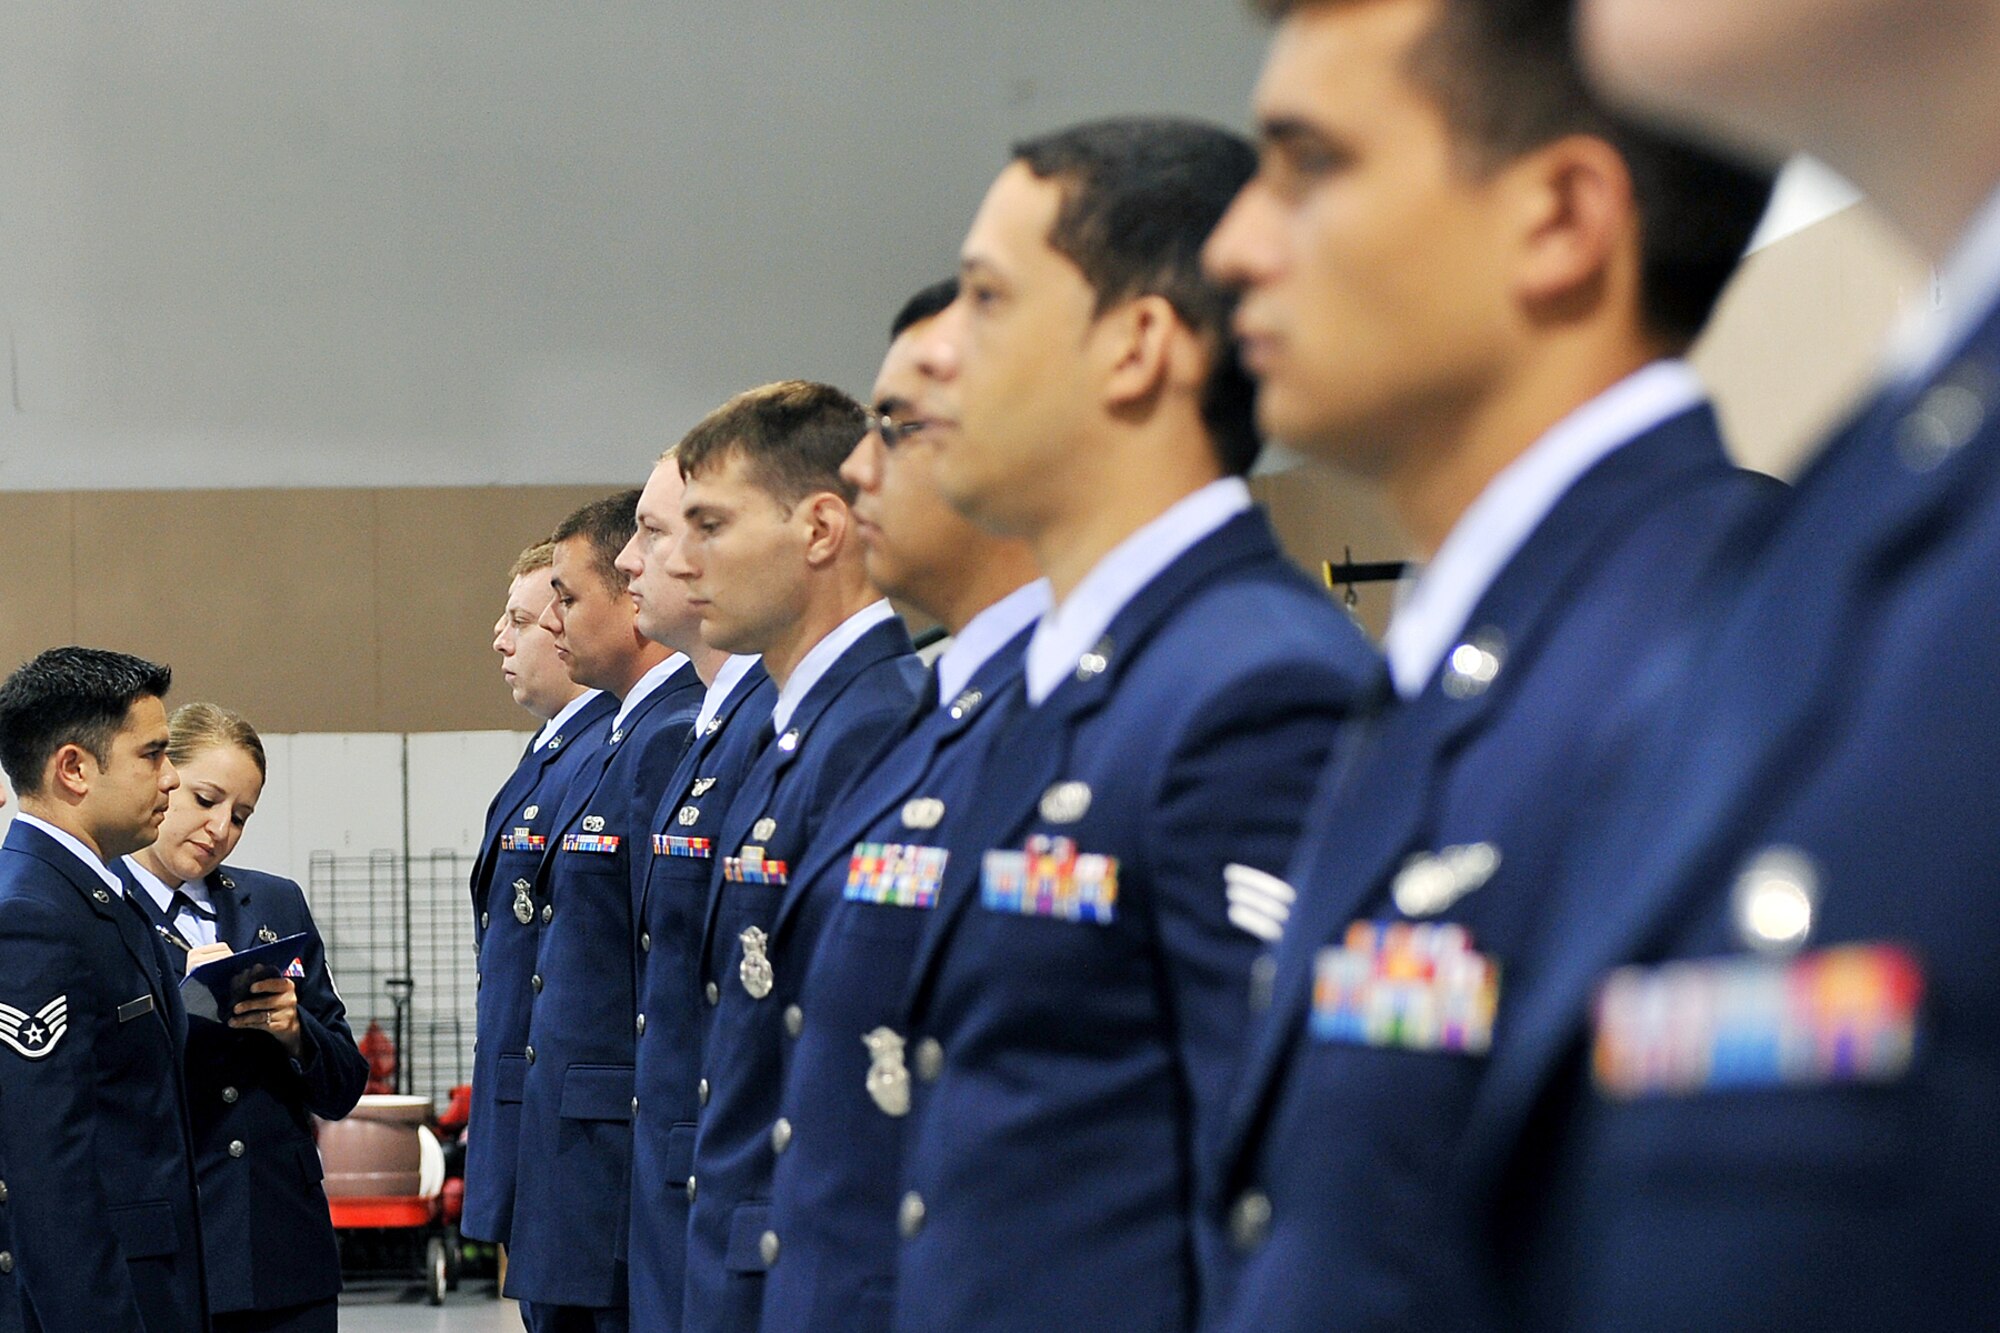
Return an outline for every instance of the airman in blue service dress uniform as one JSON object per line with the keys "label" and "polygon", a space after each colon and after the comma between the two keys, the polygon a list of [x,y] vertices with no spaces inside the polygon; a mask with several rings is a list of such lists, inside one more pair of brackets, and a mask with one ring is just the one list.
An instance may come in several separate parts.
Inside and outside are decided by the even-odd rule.
{"label": "airman in blue service dress uniform", "polygon": [[1991,1240],[2000,1230],[2000,1162],[1990,1127],[2000,1088],[2000,922],[1991,883],[2000,847],[1992,781],[2000,756],[1990,689],[2000,545],[2000,194],[1988,127],[2000,108],[1994,4],[1920,13],[1900,4],[1802,1],[1728,15],[1594,3],[1595,48],[1614,84],[1734,134],[1753,123],[1767,140],[1813,153],[1847,175],[1940,265],[1949,314],[1891,358],[1890,383],[1807,471],[1775,526],[1750,543],[1745,587],[1707,589],[1707,613],[1663,668],[1634,764],[1594,812],[1600,831],[1568,865],[1546,932],[1556,977],[1495,1069],[1465,1146],[1468,1175],[1509,1225],[1506,1274],[1510,1308],[1545,1326],[1899,1328],[1984,1326],[2000,1301]]}
{"label": "airman in blue service dress uniform", "polygon": [[[763,743],[721,820],[698,971],[711,1014],[701,1062],[708,1093],[696,1134],[685,1327],[755,1329],[762,1275],[777,1258],[778,1241],[768,1225],[771,1173],[786,1141],[777,1113],[784,1014],[796,1003],[809,952],[781,953],[773,947],[778,919],[798,910],[802,890],[788,876],[814,838],[833,799],[909,716],[924,676],[903,624],[882,601],[857,614],[874,620],[823,672],[774,738],[770,721],[763,724]],[[810,925],[799,925],[801,939],[814,939]]]}
{"label": "airman in blue service dress uniform", "polygon": [[953,510],[938,492],[932,470],[939,451],[953,447],[955,430],[917,353],[928,325],[957,297],[953,279],[913,295],[891,323],[891,344],[874,386],[874,424],[841,467],[852,485],[869,580],[886,594],[939,622],[951,634],[906,728],[839,798],[792,877],[794,887],[771,932],[773,957],[802,957],[801,929],[818,935],[784,1024],[778,1120],[786,1146],[776,1159],[769,1224],[781,1255],[766,1277],[764,1328],[874,1333],[892,1322],[900,1167],[910,1088],[908,1062],[898,1024],[911,961],[934,904],[945,857],[941,833],[967,805],[981,769],[988,719],[1005,714],[1004,698],[1020,689],[1026,638],[1050,596],[1025,543],[984,532]]}
{"label": "airman in blue service dress uniform", "polygon": [[626,1328],[626,1265],[621,1258],[628,1215],[635,1006],[631,956],[634,865],[655,798],[686,750],[703,687],[689,662],[637,633],[625,577],[612,563],[633,531],[637,490],[586,507],[557,529],[553,580],[558,595],[544,617],[574,678],[622,699],[605,742],[578,770],[555,816],[529,899],[538,929],[521,1110],[514,1218],[509,1237],[508,1291],[521,1301],[524,1321],[535,1331]]}
{"label": "airman in blue service dress uniform", "polygon": [[[1127,121],[1084,126],[1023,145],[989,192],[961,251],[960,299],[937,322],[926,353],[963,430],[934,464],[940,490],[982,526],[1023,536],[1051,581],[1054,603],[1027,647],[1025,704],[998,718],[977,791],[947,839],[944,883],[916,957],[902,1034],[915,1058],[895,1311],[897,1328],[1188,1327],[1228,1265],[1227,1248],[1196,1212],[1201,1147],[1215,1136],[1242,1051],[1259,936],[1233,919],[1229,880],[1247,869],[1264,881],[1282,872],[1339,724],[1376,676],[1376,657],[1352,623],[1284,557],[1240,478],[1259,451],[1240,369],[1224,347],[1230,301],[1200,278],[1198,246],[1255,164],[1250,147],[1220,131],[1181,122]],[[1053,369],[1080,344],[1090,373]]]}
{"label": "airman in blue service dress uniform", "polygon": [[776,700],[776,690],[755,657],[736,657],[712,683],[691,745],[670,781],[649,826],[653,831],[635,881],[635,967],[639,1011],[649,1015],[647,1027],[637,1038],[629,1251],[630,1311],[634,1328],[672,1330],[681,1326],[688,1214],[694,1189],[694,1140],[700,1103],[701,1043],[710,1010],[702,995],[698,958],[708,912],[717,825],[756,753],[753,745]]}
{"label": "airman in blue service dress uniform", "polygon": [[192,1142],[186,1110],[183,1066],[186,1017],[166,947],[98,854],[121,855],[151,840],[176,779],[166,752],[165,669],[116,653],[66,647],[43,653],[0,685],[0,756],[21,803],[0,850],[0,1127],[0,1211],[6,1212],[11,1246],[0,1266],[0,1317],[28,1330],[106,1330],[110,1333],[181,1333],[208,1328]]}
{"label": "airman in blue service dress uniform", "polygon": [[[338,1121],[353,1109],[368,1082],[368,1061],[358,1050],[325,960],[325,949],[298,885],[287,878],[225,865],[205,878],[217,938],[238,953],[274,939],[307,934],[293,968],[302,1053],[295,1059],[270,1036],[191,1016],[187,1063],[190,1110],[195,1139],[209,1298],[216,1315],[239,1312],[270,1327],[268,1313],[331,1302],[341,1289],[340,1264],[312,1128],[312,1116]],[[132,896],[164,934],[196,946],[140,884],[127,859],[116,866]],[[333,1326],[329,1305],[323,1326]]]}
{"label": "airman in blue service dress uniform", "polygon": [[[1359,727],[1324,782],[1281,892],[1298,902],[1277,943],[1271,994],[1219,1151],[1213,1215],[1245,1257],[1235,1292],[1211,1326],[1230,1329],[1477,1328],[1496,1322],[1479,1282],[1489,1252],[1454,1190],[1452,1166],[1489,1065],[1538,980],[1531,947],[1584,803],[1559,796],[1618,739],[1622,700],[1677,617],[1689,577],[1743,517],[1769,509],[1783,488],[1730,466],[1698,379],[1658,350],[1690,343],[1763,211],[1769,178],[1653,139],[1620,135],[1584,94],[1560,6],[1536,23],[1463,4],[1444,54],[1459,82],[1523,110],[1535,136],[1496,142],[1490,121],[1456,120],[1413,75],[1412,44],[1435,40],[1447,6],[1412,3],[1366,7],[1302,4],[1283,23],[1259,90],[1266,166],[1207,245],[1212,269],[1242,287],[1245,336],[1311,333],[1323,359],[1270,358],[1259,416],[1301,450],[1372,474],[1432,560],[1398,604],[1385,643],[1399,702]],[[1349,228],[1406,208],[1443,220],[1469,208],[1502,235],[1510,196],[1487,173],[1534,181],[1547,171],[1551,195],[1601,174],[1617,208],[1571,238],[1579,263],[1558,290],[1599,294],[1560,302],[1528,278],[1540,257],[1533,243],[1483,272],[1370,272],[1420,290],[1411,302],[1343,311],[1346,271],[1314,262]],[[1480,358],[1442,342],[1409,357],[1397,373],[1478,406],[1452,425],[1399,433],[1372,428],[1384,402],[1346,347],[1410,342],[1429,310],[1522,302],[1517,331]],[[1400,191],[1348,196],[1337,223],[1321,210],[1323,182],[1309,170],[1319,135],[1337,138],[1364,159],[1394,141]],[[1423,480],[1440,458],[1470,454],[1477,440],[1487,453],[1455,506]],[[1603,275],[1630,264],[1653,273],[1647,244],[1677,258],[1666,304],[1646,281],[1610,285]],[[1545,423],[1494,433],[1499,404],[1538,396]],[[1416,246],[1449,223],[1396,215],[1401,241]],[[1427,173],[1425,163],[1476,161],[1484,170]],[[1530,299],[1563,313],[1527,319]]]}
{"label": "airman in blue service dress uniform", "polygon": [[514,566],[506,609],[493,640],[514,695],[543,725],[487,811],[481,851],[469,880],[478,971],[472,1102],[468,1124],[462,1232],[473,1239],[506,1243],[513,1218],[521,1098],[539,924],[532,896],[534,879],[550,840],[557,812],[577,772],[599,754],[619,702],[614,697],[576,685],[556,654],[552,636],[536,622],[554,595],[550,583],[553,546],[541,542],[525,550]]}

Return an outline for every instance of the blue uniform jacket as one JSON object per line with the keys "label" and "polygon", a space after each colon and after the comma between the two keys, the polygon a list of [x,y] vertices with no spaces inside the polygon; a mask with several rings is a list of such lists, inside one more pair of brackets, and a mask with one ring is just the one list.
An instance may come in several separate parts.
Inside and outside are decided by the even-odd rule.
{"label": "blue uniform jacket", "polygon": [[0,1327],[108,1333],[180,1333],[207,1328],[193,1145],[185,1103],[184,1058],[186,1021],[173,966],[148,919],[46,833],[16,820],[0,846],[0,1005],[0,1209],[0,1229],[10,1236],[10,1258],[0,1275]]}
{"label": "blue uniform jacket", "polygon": [[[357,1047],[327,965],[322,941],[297,883],[279,876],[224,866],[205,880],[220,940],[240,952],[267,940],[303,933],[310,938],[298,956],[297,990],[303,1053],[296,1062],[272,1036],[190,1016],[186,1079],[195,1146],[209,1302],[213,1313],[277,1309],[330,1299],[341,1290],[339,1257],[327,1203],[311,1117],[340,1120],[354,1108],[368,1081],[368,1063]],[[120,860],[114,867],[156,928],[173,932],[175,928]],[[169,959],[181,959],[180,949],[169,948]]]}
{"label": "blue uniform jacket", "polygon": [[540,751],[528,751],[488,808],[482,848],[470,881],[479,976],[471,1110],[468,1124],[462,1231],[477,1240],[507,1241],[514,1208],[520,1110],[532,995],[529,982],[540,934],[532,893],[534,877],[555,829],[558,810],[579,769],[590,768],[592,781],[618,700],[601,693],[584,705]]}
{"label": "blue uniform jacket", "polygon": [[[710,1019],[702,1056],[709,1097],[698,1118],[694,1174],[697,1184],[689,1216],[684,1327],[691,1330],[754,1330],[758,1325],[763,1279],[776,1247],[767,1237],[784,1011],[796,1003],[824,902],[800,903],[805,885],[788,883],[838,793],[908,720],[926,677],[901,620],[892,618],[867,629],[808,691],[782,735],[762,746],[720,824],[700,968]],[[780,956],[769,945],[781,910],[810,914],[791,933],[792,948]]]}
{"label": "blue uniform jacket", "polygon": [[1228,1252],[1196,1212],[1199,1165],[1218,1128],[1247,1034],[1252,967],[1261,941],[1229,920],[1224,868],[1235,862],[1279,874],[1291,856],[1310,793],[1343,719],[1380,672],[1374,652],[1343,613],[1282,556],[1261,511],[1238,516],[1182,554],[1115,617],[1107,635],[1045,702],[1000,720],[972,807],[951,829],[944,891],[915,960],[905,1033],[918,1053],[916,1109],[908,1132],[896,1314],[897,1328],[1177,1328],[1192,1325],[1204,1288],[1219,1279]]}
{"label": "blue uniform jacket", "polygon": [[[939,831],[970,802],[979,781],[986,742],[1010,695],[1022,689],[1023,655],[1032,627],[996,651],[954,699],[927,707],[905,736],[872,764],[831,810],[797,877],[803,901],[819,904],[825,921],[800,991],[798,1024],[786,1026],[780,1110],[790,1141],[775,1167],[770,1228],[780,1239],[780,1259],[768,1273],[763,1315],[765,1329],[878,1333],[891,1323],[897,1248],[896,1217],[909,1086],[909,1063],[898,1026],[916,945],[931,915],[944,852]],[[805,913],[781,913],[772,936],[777,952],[792,956],[789,933]]]}
{"label": "blue uniform jacket", "polygon": [[[1469,1183],[1506,1222],[1506,1309],[1546,1327],[1964,1327],[1999,1309],[2000,1155],[1991,1126],[2000,1098],[2000,800],[2000,716],[1990,691],[2000,634],[2000,325],[1992,316],[1940,375],[1887,393],[1806,474],[1735,598],[1718,597],[1626,780],[1594,810],[1602,832],[1574,857],[1548,921],[1549,982],[1518,1021],[1523,1036],[1494,1066],[1465,1145]],[[1726,980],[1730,1004],[1704,1018]]]}
{"label": "blue uniform jacket", "polygon": [[689,743],[704,688],[689,664],[640,701],[600,747],[597,764],[581,768],[565,796],[535,882],[534,907],[539,927],[535,968],[528,981],[531,1006],[518,1150],[516,1207],[510,1232],[508,1294],[540,1304],[605,1308],[625,1305],[627,1278],[622,1258],[628,1209],[634,1043],[633,910],[632,878],[654,804]]}
{"label": "blue uniform jacket", "polygon": [[682,760],[652,817],[652,846],[645,851],[636,891],[638,1003],[649,1022],[637,1042],[635,1077],[639,1107],[634,1123],[629,1248],[631,1327],[669,1333],[681,1325],[690,1181],[693,1171],[701,1045],[709,1011],[700,994],[699,955],[708,908],[715,835],[722,816],[755,755],[754,744],[776,701],[776,691],[759,663],[744,676]]}
{"label": "blue uniform jacket", "polygon": [[[1324,781],[1288,876],[1299,902],[1279,944],[1271,1010],[1262,1019],[1222,1147],[1218,1217],[1247,1256],[1223,1326],[1232,1329],[1473,1328],[1481,1318],[1461,1269],[1477,1246],[1447,1188],[1450,1164],[1498,1026],[1536,979],[1522,959],[1561,855],[1576,832],[1571,776],[1616,736],[1617,703],[1688,583],[1666,571],[1701,561],[1738,519],[1782,493],[1778,482],[1728,465],[1712,413],[1704,407],[1675,417],[1612,452],[1572,484],[1496,578],[1470,615],[1462,640],[1421,695],[1370,722]],[[1429,980],[1399,988],[1383,974],[1413,967]],[[1477,653],[1492,653],[1493,670],[1465,671]]]}

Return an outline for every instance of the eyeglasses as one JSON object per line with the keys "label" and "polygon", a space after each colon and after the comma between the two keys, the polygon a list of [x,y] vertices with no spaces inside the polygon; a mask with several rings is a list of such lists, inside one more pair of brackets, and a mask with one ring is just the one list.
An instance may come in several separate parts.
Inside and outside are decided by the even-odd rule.
{"label": "eyeglasses", "polygon": [[899,423],[885,413],[871,413],[868,418],[869,429],[880,437],[885,448],[892,450],[910,437],[929,427],[932,423],[921,418]]}

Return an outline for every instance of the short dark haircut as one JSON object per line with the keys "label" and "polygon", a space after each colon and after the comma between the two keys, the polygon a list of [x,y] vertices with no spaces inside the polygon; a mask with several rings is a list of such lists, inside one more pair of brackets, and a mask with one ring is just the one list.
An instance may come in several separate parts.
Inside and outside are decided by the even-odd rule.
{"label": "short dark haircut", "polygon": [[1209,351],[1212,363],[1201,401],[1202,417],[1225,473],[1247,474],[1262,447],[1254,421],[1255,388],[1237,356],[1230,326],[1237,295],[1207,279],[1200,260],[1204,243],[1256,167],[1256,152],[1243,138],[1205,123],[1169,118],[1123,118],[1086,123],[1015,145],[1012,156],[1038,178],[1057,184],[1063,196],[1047,241],[1079,268],[1096,295],[1097,313],[1141,296],[1156,295],[1167,300]]}
{"label": "short dark haircut", "polygon": [[674,451],[684,478],[693,479],[735,455],[745,458],[753,482],[787,508],[818,492],[832,492],[851,504],[856,497],[854,488],[840,475],[840,467],[867,430],[865,409],[842,391],[822,383],[793,380],[773,383],[740,393],[711,412],[682,439]]}
{"label": "short dark haircut", "polygon": [[[1577,55],[1573,0],[1436,0],[1437,19],[1410,51],[1409,76],[1438,103],[1468,165],[1482,174],[1566,136],[1580,134],[1601,138],[1619,151],[1631,176],[1641,232],[1641,318],[1650,334],[1684,349],[1704,328],[1768,204],[1776,174],[1652,130],[1608,109],[1589,87]],[[1250,0],[1252,10],[1275,22],[1304,11],[1368,0]]]}
{"label": "short dark haircut", "polygon": [[959,284],[955,277],[931,284],[910,297],[901,308],[892,322],[890,336],[892,342],[913,326],[935,317],[947,308],[957,299]]}
{"label": "short dark haircut", "polygon": [[78,745],[94,756],[101,766],[109,763],[113,739],[123,728],[133,705],[144,698],[164,698],[172,684],[170,668],[119,652],[76,646],[48,649],[14,671],[0,686],[0,764],[19,795],[39,795],[48,761],[65,745]]}
{"label": "short dark haircut", "polygon": [[552,546],[576,538],[584,539],[592,567],[608,588],[618,590],[627,587],[627,578],[616,566],[616,559],[636,530],[636,512],[641,492],[633,489],[587,503],[562,521],[548,540]]}

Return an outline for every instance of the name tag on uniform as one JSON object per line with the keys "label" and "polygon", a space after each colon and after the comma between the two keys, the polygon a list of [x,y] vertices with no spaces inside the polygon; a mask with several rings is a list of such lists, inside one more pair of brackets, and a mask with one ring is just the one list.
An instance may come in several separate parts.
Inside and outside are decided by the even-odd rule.
{"label": "name tag on uniform", "polygon": [[655,833],[651,838],[653,855],[709,860],[713,854],[712,841],[707,838],[682,837]]}
{"label": "name tag on uniform", "polygon": [[545,849],[547,840],[546,836],[533,834],[527,828],[518,828],[502,836],[500,848],[504,851],[541,851]]}
{"label": "name tag on uniform", "polygon": [[948,859],[947,849],[904,844],[857,843],[852,854],[843,896],[845,900],[928,910],[934,906]]}
{"label": "name tag on uniform", "polygon": [[618,852],[621,842],[620,836],[589,833],[563,835],[561,850],[566,853],[582,853],[605,854]]}
{"label": "name tag on uniform", "polygon": [[117,1008],[116,1013],[119,1023],[131,1021],[154,1011],[155,1004],[152,994],[147,994],[121,1004]]}
{"label": "name tag on uniform", "polygon": [[1478,1055],[1490,1050],[1499,990],[1498,968],[1494,960],[1473,950],[1470,934],[1457,924],[1357,921],[1350,924],[1342,944],[1321,949],[1316,957],[1310,1032],[1320,1041],[1385,1048]]}
{"label": "name tag on uniform", "polygon": [[724,858],[723,877],[726,882],[765,885],[787,885],[787,863],[780,860],[768,860],[763,857],[761,848],[745,847],[741,856]]}
{"label": "name tag on uniform", "polygon": [[1080,854],[1071,838],[1037,835],[1030,837],[1023,851],[992,850],[985,853],[982,864],[982,904],[990,910],[1042,918],[1107,925],[1114,921],[1118,891],[1118,859],[1101,854]]}
{"label": "name tag on uniform", "polygon": [[1781,959],[1740,957],[1622,968],[1606,979],[1596,1003],[1593,1074],[1600,1091],[1620,1099],[1738,1089],[1763,1089],[1893,1081],[1905,1074],[1912,1057],[1924,977],[1913,956],[1893,946],[1847,946]]}

